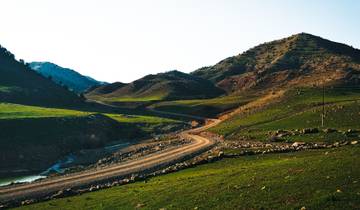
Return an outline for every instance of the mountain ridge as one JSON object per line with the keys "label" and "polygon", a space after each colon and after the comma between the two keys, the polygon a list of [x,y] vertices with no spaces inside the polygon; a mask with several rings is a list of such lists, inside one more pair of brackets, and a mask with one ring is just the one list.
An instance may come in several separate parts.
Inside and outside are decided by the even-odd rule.
{"label": "mountain ridge", "polygon": [[[204,67],[194,71],[191,74],[210,80],[229,94],[251,90],[261,90],[292,85],[293,86],[302,85],[306,84],[311,86],[323,83],[340,83],[353,82],[358,83],[358,73],[360,70],[360,50],[354,48],[344,44],[331,41],[320,37],[305,33],[300,33],[289,37],[261,44],[250,49],[236,56],[229,57],[210,67]],[[323,78],[324,82],[320,82],[318,78]]]}
{"label": "mountain ridge", "polygon": [[33,62],[29,63],[30,67],[35,71],[39,73],[45,77],[51,77],[53,81],[61,85],[65,85],[75,92],[78,93],[82,93],[84,92],[91,87],[101,85],[106,83],[102,82],[101,82],[94,79],[88,76],[83,75],[78,72],[74,70],[69,68],[65,68],[53,63],[49,62],[41,62],[35,61],[37,62]]}
{"label": "mountain ridge", "polygon": [[56,84],[50,80],[31,70],[28,64],[25,64],[22,60],[18,61],[16,60],[14,55],[5,48],[0,45],[0,101],[3,102],[24,104],[31,105],[54,106],[70,106],[74,104],[82,103],[82,99],[75,94],[67,90],[66,88]]}
{"label": "mountain ridge", "polygon": [[[196,76],[191,75],[175,70],[174,70],[163,73],[153,74],[147,75],[139,79],[127,84],[121,83],[115,83],[104,86],[113,91],[109,91],[104,94],[100,94],[104,97],[109,98],[150,98],[158,100],[181,99],[204,98],[213,97],[221,95],[223,91],[216,87],[209,81]],[[99,95],[99,89],[96,89],[87,93],[88,97]],[[111,86],[118,86],[114,88],[108,88]]]}

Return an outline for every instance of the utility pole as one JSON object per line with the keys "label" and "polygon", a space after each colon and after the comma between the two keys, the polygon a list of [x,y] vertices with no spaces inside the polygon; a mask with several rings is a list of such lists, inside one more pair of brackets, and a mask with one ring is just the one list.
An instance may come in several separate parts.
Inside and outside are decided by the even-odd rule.
{"label": "utility pole", "polygon": [[321,122],[321,126],[324,127],[325,113],[325,86],[323,81],[322,88],[322,109]]}

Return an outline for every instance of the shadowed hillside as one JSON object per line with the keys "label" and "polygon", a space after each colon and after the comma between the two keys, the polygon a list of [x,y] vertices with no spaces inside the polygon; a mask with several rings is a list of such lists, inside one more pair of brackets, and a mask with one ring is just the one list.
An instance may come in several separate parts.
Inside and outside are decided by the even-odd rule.
{"label": "shadowed hillside", "polygon": [[75,94],[67,90],[66,88],[56,84],[52,80],[47,79],[33,71],[26,65],[22,62],[17,61],[12,53],[0,46],[0,102],[6,102],[35,105],[58,106],[62,106],[76,104],[80,103],[82,100]]}
{"label": "shadowed hillside", "polygon": [[263,90],[280,87],[299,86],[311,86],[318,85],[324,82],[328,84],[352,84],[350,85],[359,84],[360,78],[360,50],[351,47],[343,44],[333,42],[310,34],[300,33],[287,38],[266,43],[259,45],[239,55],[227,58],[213,66],[201,68],[191,74],[213,81],[216,85],[229,93],[238,92],[242,92],[250,90]]}

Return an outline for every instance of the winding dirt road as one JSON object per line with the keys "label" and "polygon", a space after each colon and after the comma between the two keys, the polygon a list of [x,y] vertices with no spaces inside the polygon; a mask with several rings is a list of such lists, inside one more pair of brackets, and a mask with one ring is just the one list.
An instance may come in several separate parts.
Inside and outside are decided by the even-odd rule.
{"label": "winding dirt road", "polygon": [[215,143],[211,140],[198,135],[196,134],[221,122],[218,120],[210,120],[209,123],[202,127],[185,131],[180,134],[182,137],[192,139],[192,143],[176,148],[169,149],[156,153],[151,154],[138,159],[129,161],[99,169],[94,169],[72,174],[46,179],[36,182],[27,184],[10,186],[4,187],[0,187],[0,202],[8,202],[12,200],[20,200],[39,197],[64,189],[83,186],[109,179],[119,177],[129,176],[132,174],[139,173],[173,163],[186,157],[205,150],[212,146]]}

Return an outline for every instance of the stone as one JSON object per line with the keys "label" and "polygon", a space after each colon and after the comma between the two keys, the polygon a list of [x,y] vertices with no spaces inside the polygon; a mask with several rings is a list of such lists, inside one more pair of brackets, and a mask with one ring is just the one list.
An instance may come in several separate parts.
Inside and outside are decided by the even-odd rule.
{"label": "stone", "polygon": [[328,128],[327,128],[322,131],[325,133],[332,133],[338,131],[336,129]]}
{"label": "stone", "polygon": [[271,142],[279,142],[283,140],[279,137],[277,136],[271,136],[269,140]]}
{"label": "stone", "polygon": [[142,203],[138,203],[136,206],[136,208],[141,208],[145,206],[146,205]]}
{"label": "stone", "polygon": [[218,156],[219,157],[223,157],[224,156],[224,152],[223,151],[219,151]]}
{"label": "stone", "polygon": [[358,141],[356,140],[352,141],[351,140],[351,145],[355,145],[358,144]]}
{"label": "stone", "polygon": [[34,203],[34,200],[30,199],[29,200],[25,200],[21,202],[21,205],[28,205]]}
{"label": "stone", "polygon": [[295,142],[291,145],[294,147],[297,147],[305,145],[305,143],[303,142]]}
{"label": "stone", "polygon": [[305,134],[318,133],[319,132],[318,128],[306,128],[304,129],[303,129],[301,133]]}

